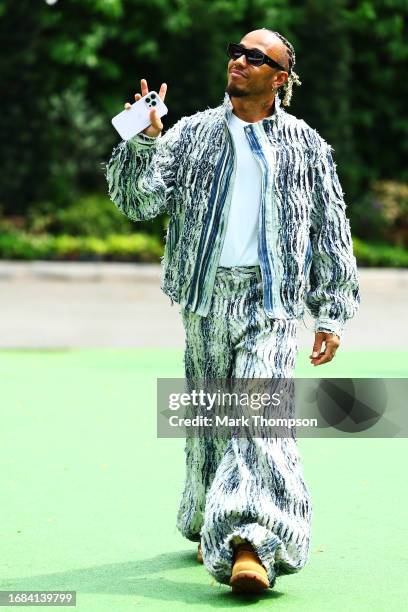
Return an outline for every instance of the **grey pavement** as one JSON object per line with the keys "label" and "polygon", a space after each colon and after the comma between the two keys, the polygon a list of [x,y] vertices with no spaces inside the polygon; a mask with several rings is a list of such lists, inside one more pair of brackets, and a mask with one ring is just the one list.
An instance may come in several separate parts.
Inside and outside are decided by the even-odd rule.
{"label": "grey pavement", "polygon": [[[160,289],[161,268],[158,264],[50,262],[22,262],[0,261],[1,312],[0,325],[0,348],[59,348],[94,347],[184,347],[184,333],[178,304],[171,305],[170,300]],[[344,349],[406,349],[408,345],[408,332],[405,320],[407,314],[408,270],[359,268],[362,301],[358,315],[348,323],[343,342]],[[300,326],[300,347],[310,349],[313,337],[311,317],[307,316],[308,329]]]}

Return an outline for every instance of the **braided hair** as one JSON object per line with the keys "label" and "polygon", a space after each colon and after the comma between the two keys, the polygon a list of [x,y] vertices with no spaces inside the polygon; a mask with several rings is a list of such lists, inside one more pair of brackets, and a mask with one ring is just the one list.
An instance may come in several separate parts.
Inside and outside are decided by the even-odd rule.
{"label": "braided hair", "polygon": [[296,57],[294,48],[292,44],[282,35],[278,32],[267,28],[263,28],[261,29],[266,30],[277,36],[284,44],[286,48],[287,52],[288,64],[288,79],[286,83],[282,86],[284,93],[284,97],[282,103],[285,106],[289,106],[292,97],[292,93],[293,83],[299,86],[302,84],[297,73],[293,69],[295,65],[296,61]]}

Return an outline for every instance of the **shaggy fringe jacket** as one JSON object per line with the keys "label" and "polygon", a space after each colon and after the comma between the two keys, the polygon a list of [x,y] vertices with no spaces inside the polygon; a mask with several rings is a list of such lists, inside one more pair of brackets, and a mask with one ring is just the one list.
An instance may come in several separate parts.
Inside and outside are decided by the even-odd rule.
{"label": "shaggy fringe jacket", "polygon": [[[268,317],[282,319],[301,318],[306,307],[315,320],[314,331],[329,331],[341,337],[347,320],[354,316],[359,306],[360,296],[356,262],[353,252],[349,220],[330,145],[304,121],[286,112],[276,95],[274,112],[271,117],[244,127],[248,141],[262,171],[261,204],[259,218],[259,258],[264,290],[264,307]],[[236,167],[236,152],[227,124],[233,109],[230,96],[226,92],[222,104],[181,119],[163,135],[153,139],[141,133],[115,147],[105,169],[110,198],[120,211],[135,222],[150,219],[164,212],[170,214],[162,267],[161,289],[174,301],[204,317],[209,311],[215,277],[225,235]]]}

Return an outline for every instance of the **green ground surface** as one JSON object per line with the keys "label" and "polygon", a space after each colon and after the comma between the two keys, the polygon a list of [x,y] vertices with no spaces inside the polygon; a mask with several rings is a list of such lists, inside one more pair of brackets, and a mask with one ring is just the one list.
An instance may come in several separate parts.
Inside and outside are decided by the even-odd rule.
{"label": "green ground surface", "polygon": [[[142,610],[226,609],[247,605],[261,609],[314,611],[399,611],[406,608],[408,564],[408,541],[406,460],[408,445],[405,439],[299,439],[306,479],[312,494],[314,510],[310,563],[297,574],[279,578],[274,589],[258,600],[247,602],[233,596],[228,586],[216,584],[205,568],[195,563],[195,545],[183,539],[174,526],[184,475],[183,439],[156,439],[156,377],[183,377],[181,350],[109,350],[33,351],[0,351],[0,376],[2,408],[1,458],[0,583],[1,590],[77,590],[77,609],[81,612],[119,612]],[[305,350],[299,354],[296,376],[407,377],[407,352],[338,352],[335,362],[318,368],[310,367]]]}

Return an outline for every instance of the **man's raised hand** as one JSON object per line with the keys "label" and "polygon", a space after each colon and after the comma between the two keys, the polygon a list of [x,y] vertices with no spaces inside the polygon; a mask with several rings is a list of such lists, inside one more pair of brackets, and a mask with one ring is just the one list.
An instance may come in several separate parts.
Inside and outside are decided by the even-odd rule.
{"label": "man's raised hand", "polygon": [[[163,124],[160,118],[157,113],[157,109],[152,109],[150,112],[150,119],[151,125],[144,129],[143,133],[151,137],[158,137],[163,129]],[[138,101],[142,97],[149,93],[147,82],[145,79],[141,79],[141,94],[135,94],[135,101]],[[163,82],[158,93],[162,101],[164,101],[166,95],[167,89],[167,84]],[[131,104],[127,102],[124,106],[127,111],[131,108]]]}

